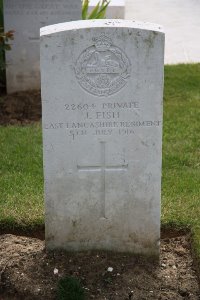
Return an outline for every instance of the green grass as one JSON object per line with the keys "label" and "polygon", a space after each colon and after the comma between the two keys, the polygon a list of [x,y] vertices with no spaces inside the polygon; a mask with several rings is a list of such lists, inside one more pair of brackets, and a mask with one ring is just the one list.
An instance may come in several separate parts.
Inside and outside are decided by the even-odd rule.
{"label": "green grass", "polygon": [[172,225],[175,227],[187,227],[192,229],[196,249],[200,256],[200,64],[187,65],[166,66],[165,71],[164,109],[163,151],[163,169],[162,192],[162,224],[168,226]]}
{"label": "green grass", "polygon": [[[162,225],[177,228],[191,228],[193,235],[195,248],[200,258],[200,86],[200,64],[187,65],[165,66],[164,116],[163,145],[163,168],[162,191]],[[23,127],[0,127],[0,144],[1,148],[0,159],[0,227],[9,228],[33,228],[44,223],[43,192],[42,159],[42,146],[41,129],[39,125]]]}
{"label": "green grass", "polygon": [[42,162],[42,142],[41,127],[39,126],[21,127],[1,127],[0,132],[0,149],[1,147],[0,157],[0,227],[9,228],[20,228],[25,229],[28,227],[33,227],[37,225],[41,225],[44,221],[43,214],[43,185]]}

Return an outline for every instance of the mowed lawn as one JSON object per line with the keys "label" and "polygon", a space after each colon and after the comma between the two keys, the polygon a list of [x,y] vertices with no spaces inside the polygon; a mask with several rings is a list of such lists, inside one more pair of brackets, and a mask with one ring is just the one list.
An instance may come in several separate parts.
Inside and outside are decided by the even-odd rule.
{"label": "mowed lawn", "polygon": [[40,123],[34,126],[20,127],[14,126],[4,127],[0,126],[0,209],[0,229],[5,228],[11,229],[15,228],[26,229],[30,226],[32,228],[44,222],[43,184],[42,155],[42,133]]}
{"label": "mowed lawn", "polygon": [[185,64],[187,65],[165,66],[164,111],[163,147],[162,207],[162,224],[172,225],[178,227],[188,227],[192,229],[194,240],[194,246],[200,258],[200,64]]}
{"label": "mowed lawn", "polygon": [[[162,210],[162,225],[177,228],[191,228],[193,234],[194,246],[200,258],[200,64],[187,65],[165,66],[164,116],[163,143]],[[0,128],[0,229],[17,229],[30,230],[44,224],[43,182],[42,165],[42,138],[41,125],[37,124],[33,126],[19,127],[10,126]]]}

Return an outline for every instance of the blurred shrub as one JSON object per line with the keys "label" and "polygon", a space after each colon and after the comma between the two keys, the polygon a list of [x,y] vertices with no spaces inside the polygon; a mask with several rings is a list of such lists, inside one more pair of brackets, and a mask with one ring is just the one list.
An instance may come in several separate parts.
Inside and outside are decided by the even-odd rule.
{"label": "blurred shrub", "polygon": [[14,32],[15,31],[11,30],[7,32],[4,32],[3,27],[0,27],[0,68],[2,71],[5,67],[5,61],[4,56],[5,58],[5,51],[10,50],[11,50],[11,47],[9,43],[10,40],[13,40],[14,36]]}

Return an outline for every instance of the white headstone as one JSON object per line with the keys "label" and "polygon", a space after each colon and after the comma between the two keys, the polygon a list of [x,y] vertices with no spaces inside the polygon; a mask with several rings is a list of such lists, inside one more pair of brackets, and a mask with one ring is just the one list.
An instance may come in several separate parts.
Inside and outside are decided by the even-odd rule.
{"label": "white headstone", "polygon": [[163,62],[164,58],[164,34],[158,25],[119,20],[94,20],[73,22],[49,26],[41,29],[41,57],[44,159],[46,226],[46,244],[48,249],[61,248],[69,250],[77,250],[100,249],[151,254],[158,254],[159,248],[160,226],[161,161],[162,127]]}
{"label": "white headstone", "polygon": [[7,92],[10,93],[18,91],[33,89],[40,89],[40,66],[39,59],[40,55],[39,36],[39,31],[41,27],[52,24],[74,20],[78,20],[81,19],[81,0],[4,0],[4,26],[6,31],[11,30],[15,30],[14,39],[12,42],[12,50],[6,52],[6,60],[7,66],[6,70],[7,84]]}
{"label": "white headstone", "polygon": [[[106,18],[109,19],[124,19],[125,17],[125,0],[110,0],[109,4],[106,10]],[[89,5],[89,12],[91,12],[97,4],[100,1],[98,0],[90,0]]]}

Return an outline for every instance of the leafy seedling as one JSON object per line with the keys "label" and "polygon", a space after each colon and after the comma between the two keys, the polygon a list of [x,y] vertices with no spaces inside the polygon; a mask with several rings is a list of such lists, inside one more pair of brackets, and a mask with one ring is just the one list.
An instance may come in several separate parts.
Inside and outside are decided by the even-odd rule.
{"label": "leafy seedling", "polygon": [[79,280],[73,277],[65,277],[61,279],[60,279],[58,283],[57,290],[57,299],[60,300],[85,300],[85,296],[84,289],[83,289]]}

